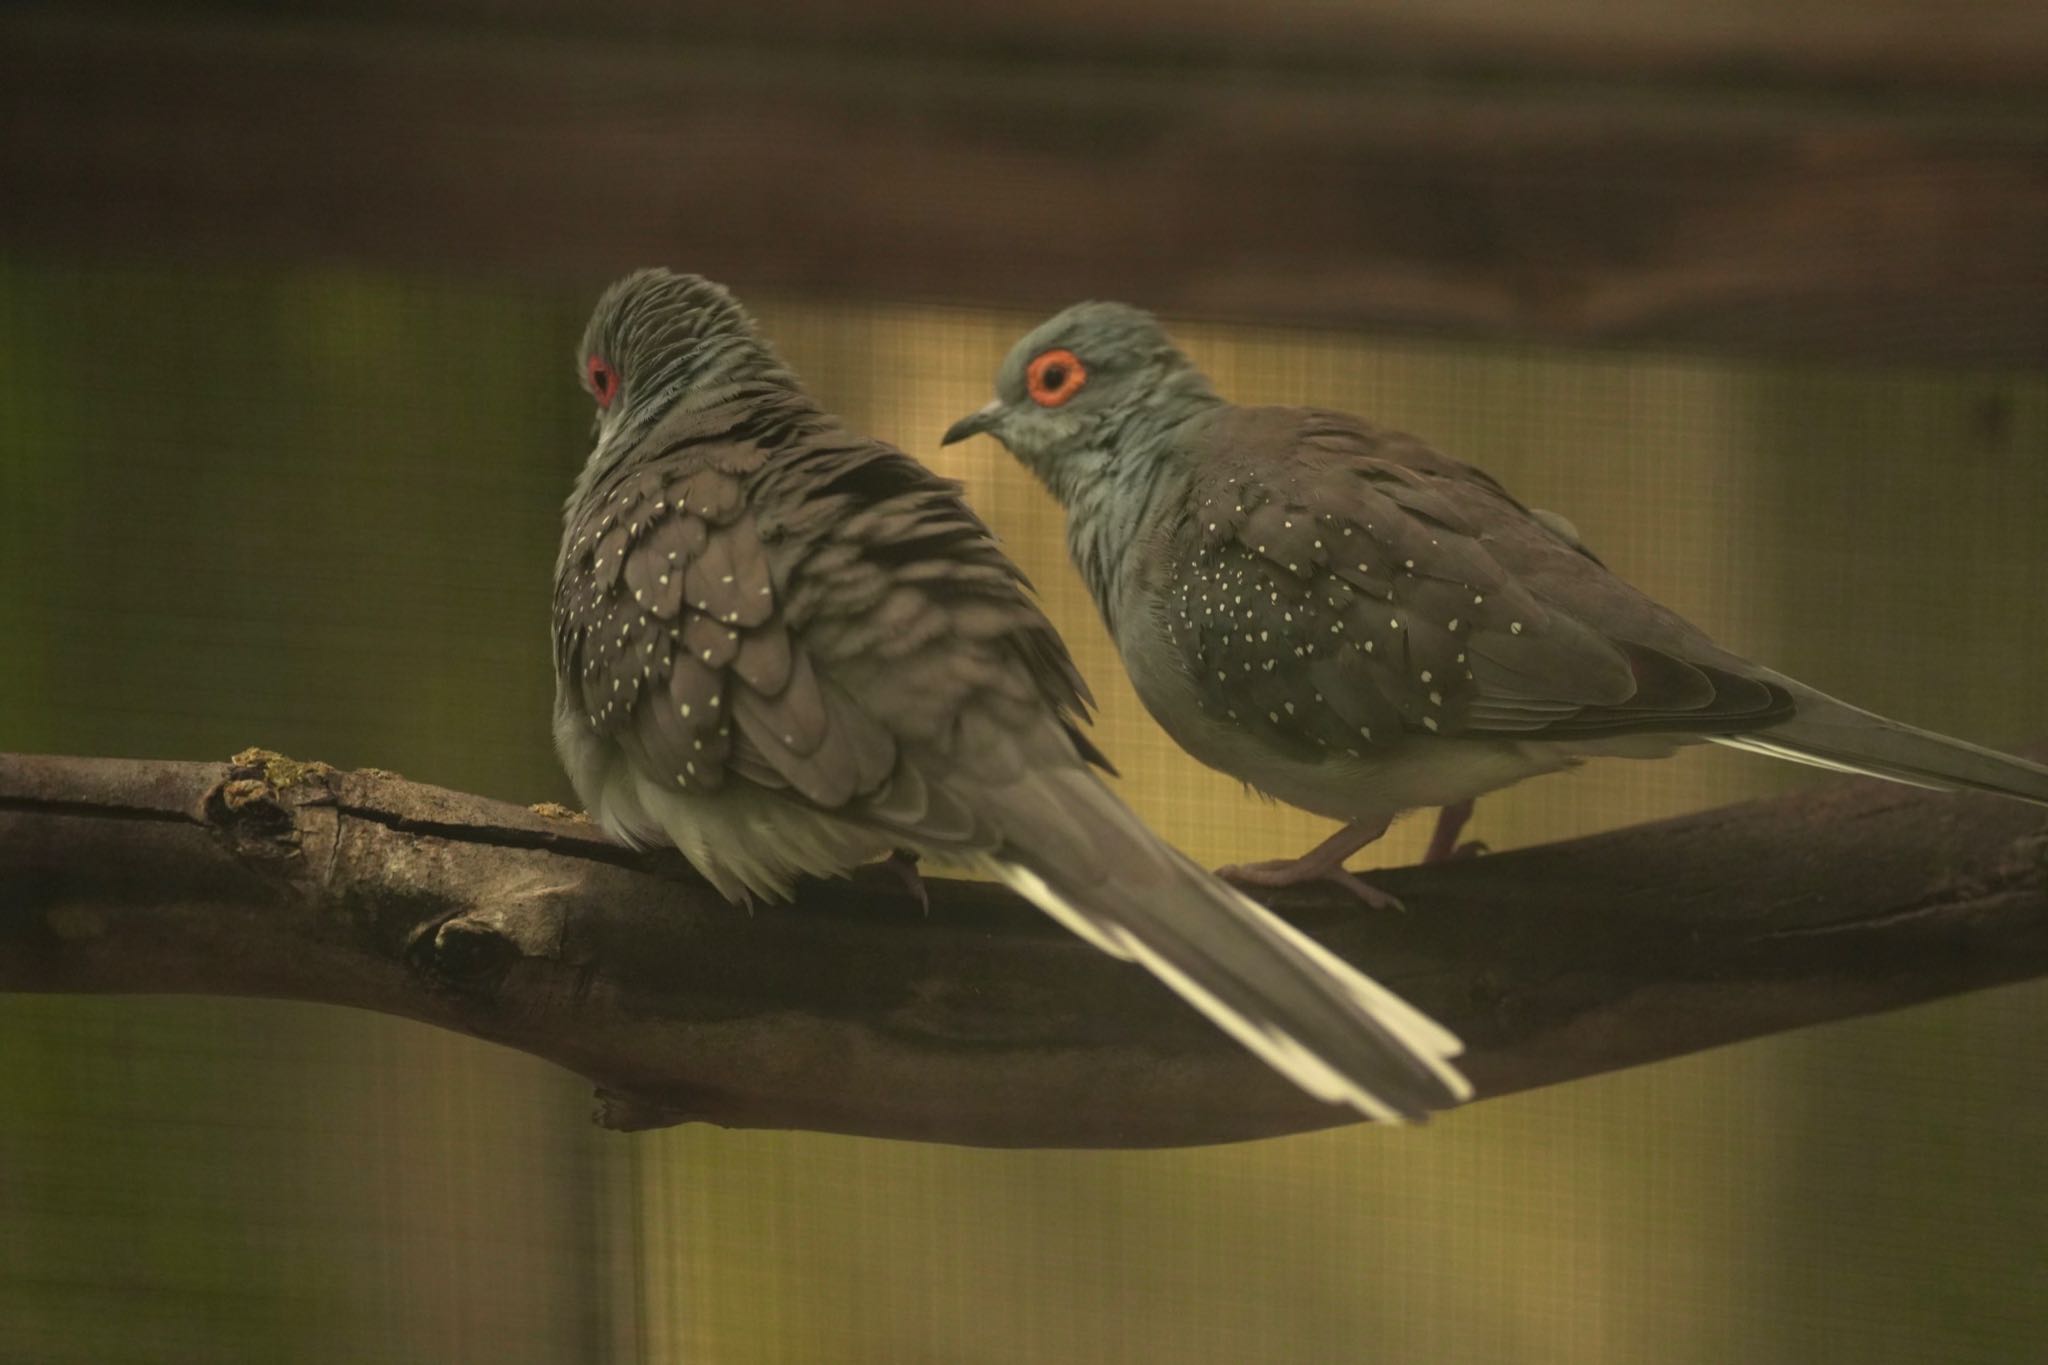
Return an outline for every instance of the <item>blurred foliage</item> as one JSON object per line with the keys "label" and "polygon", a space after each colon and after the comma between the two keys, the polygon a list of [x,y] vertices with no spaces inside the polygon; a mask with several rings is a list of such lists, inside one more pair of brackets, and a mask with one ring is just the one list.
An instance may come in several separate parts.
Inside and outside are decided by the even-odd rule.
{"label": "blurred foliage", "polygon": [[[1417,1132],[1346,1131],[1216,1150],[1120,1154],[975,1152],[829,1137],[688,1130],[622,1139],[592,1130],[579,1084],[531,1060],[395,1020],[268,1002],[0,999],[0,1360],[82,1360],[1239,1361],[2013,1361],[2048,1346],[2048,1192],[2034,1171],[2048,1125],[2040,1052],[2048,992],[2022,987],[1479,1106]],[[0,280],[0,748],[218,759],[250,743],[521,800],[568,797],[548,749],[547,597],[561,502],[588,435],[570,354],[589,301],[346,273],[83,270],[15,259]],[[1572,520],[1614,566],[1735,645],[1870,706],[1991,742],[2040,735],[2048,634],[2040,529],[2048,524],[2048,376],[1792,367],[1187,326],[1178,331],[1227,392],[1247,401],[1322,401],[1420,431]],[[1031,317],[756,301],[772,335],[829,404],[959,478],[1040,586],[1105,704],[1099,736],[1127,774],[1122,790],[1169,835],[1210,861],[1293,852],[1328,826],[1259,801],[1176,753],[1136,705],[1065,557],[1057,508],[989,441],[937,451],[945,423],[984,401],[997,358]],[[1807,781],[1794,769],[1716,751],[1553,778],[1483,802],[1473,832],[1499,847],[1566,835]],[[1375,857],[1411,859],[1425,831],[1408,821]]]}
{"label": "blurred foliage", "polygon": [[[0,696],[0,748],[220,760],[250,741],[352,764],[379,762],[462,788],[562,795],[547,749],[546,606],[560,485],[574,465],[583,417],[565,375],[575,310],[361,279],[42,270],[0,264]],[[607,1205],[619,1143],[590,1127],[584,1087],[536,1061],[407,1023],[314,1006],[235,1001],[90,1001],[1,997],[0,1015],[0,1361],[557,1361],[600,1358],[613,1319]]]}

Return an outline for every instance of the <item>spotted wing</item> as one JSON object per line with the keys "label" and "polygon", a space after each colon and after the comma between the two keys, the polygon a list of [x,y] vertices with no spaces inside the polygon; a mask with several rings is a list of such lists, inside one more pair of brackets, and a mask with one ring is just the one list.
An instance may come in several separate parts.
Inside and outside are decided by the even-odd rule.
{"label": "spotted wing", "polygon": [[1521,506],[1489,478],[1410,439],[1337,414],[1297,408],[1227,410],[1200,432],[1203,472],[1176,540],[1177,577],[1167,589],[1165,624],[1210,713],[1304,755],[1333,750],[1360,755],[1417,733],[1567,740],[1645,731],[1711,732],[1754,728],[1790,712],[1783,690],[1743,674],[1699,632],[1623,583],[1550,523]]}
{"label": "spotted wing", "polygon": [[619,743],[640,772],[680,789],[714,791],[737,779],[854,816],[875,805],[879,822],[914,829],[922,819],[965,835],[973,822],[961,811],[936,811],[928,784],[899,761],[905,748],[953,745],[961,725],[1024,728],[1050,724],[1068,753],[1101,760],[1075,727],[1090,704],[1078,673],[1015,569],[949,483],[892,449],[817,422],[777,422],[775,409],[755,402],[697,416],[668,438],[666,455],[616,476],[566,539],[555,598],[557,668],[590,726]]}
{"label": "spotted wing", "polygon": [[696,459],[645,464],[613,479],[566,538],[555,592],[555,655],[565,694],[580,700],[583,717],[593,729],[619,743],[641,773],[682,789],[717,790],[728,778],[735,712],[769,699],[795,699],[808,687],[777,603],[767,556],[743,493],[745,480],[767,457],[759,447],[742,443],[705,449]]}

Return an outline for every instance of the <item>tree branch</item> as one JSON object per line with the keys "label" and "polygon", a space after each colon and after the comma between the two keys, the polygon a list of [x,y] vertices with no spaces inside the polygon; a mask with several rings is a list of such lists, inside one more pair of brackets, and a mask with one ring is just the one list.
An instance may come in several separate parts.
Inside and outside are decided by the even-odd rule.
{"label": "tree branch", "polygon": [[[526,1050],[596,1082],[602,1122],[624,1129],[695,1120],[990,1145],[1101,1147],[1197,1144],[1301,1131],[1348,1121],[1349,1113],[1306,1099],[1134,967],[1107,959],[995,886],[933,879],[929,914],[886,873],[806,886],[797,905],[742,911],[726,904],[673,855],[629,854],[582,824],[365,770],[347,773],[250,751],[229,765],[0,755],[0,990],[87,993],[198,993],[320,1001],[392,1013]],[[1278,901],[1290,917],[1460,1032],[1482,1097],[2048,973],[2048,815],[2020,803],[1845,781],[1798,794],[1499,856],[1374,875],[1410,912],[1380,915],[1311,891]]]}

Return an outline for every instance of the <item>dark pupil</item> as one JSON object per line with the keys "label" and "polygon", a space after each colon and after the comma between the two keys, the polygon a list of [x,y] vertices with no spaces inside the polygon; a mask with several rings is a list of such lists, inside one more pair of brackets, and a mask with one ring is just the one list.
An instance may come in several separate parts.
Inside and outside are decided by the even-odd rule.
{"label": "dark pupil", "polygon": [[1068,376],[1067,368],[1061,364],[1049,365],[1042,373],[1041,382],[1043,387],[1050,390],[1056,390],[1063,387]]}

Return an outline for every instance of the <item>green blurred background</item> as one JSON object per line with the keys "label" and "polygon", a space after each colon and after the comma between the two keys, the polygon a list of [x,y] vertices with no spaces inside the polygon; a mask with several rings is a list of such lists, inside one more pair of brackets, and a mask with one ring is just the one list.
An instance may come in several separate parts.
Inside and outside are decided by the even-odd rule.
{"label": "green blurred background", "polygon": [[[1212,1150],[1120,1154],[985,1152],[789,1133],[600,1133],[578,1082],[531,1059],[411,1024],[320,1007],[241,1001],[0,998],[0,1361],[1302,1362],[2022,1361],[2048,1350],[2046,991],[2022,986],[1479,1105],[1415,1132],[1354,1129]],[[0,749],[217,760],[250,743],[522,801],[569,797],[549,750],[546,612],[560,501],[585,448],[588,413],[571,365],[589,293],[342,268],[89,264],[19,251],[0,258]],[[1323,401],[1419,431],[1574,521],[1611,564],[1730,643],[1879,710],[1991,743],[2039,737],[2048,664],[2048,374],[1840,366],[1183,323],[1176,331],[1227,392],[1244,401]],[[828,404],[958,478],[1030,572],[1104,702],[1099,738],[1125,771],[1122,792],[1169,836],[1211,862],[1296,851],[1328,827],[1258,802],[1175,752],[1134,702],[1065,558],[1057,509],[992,442],[938,450],[936,434],[985,398],[996,361],[1033,315],[756,298],[767,329]],[[1550,778],[1481,802],[1473,833],[1502,849],[1789,787],[1808,774],[1719,750]],[[1427,831],[1404,822],[1375,856],[1412,860]]]}

